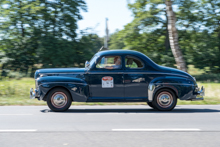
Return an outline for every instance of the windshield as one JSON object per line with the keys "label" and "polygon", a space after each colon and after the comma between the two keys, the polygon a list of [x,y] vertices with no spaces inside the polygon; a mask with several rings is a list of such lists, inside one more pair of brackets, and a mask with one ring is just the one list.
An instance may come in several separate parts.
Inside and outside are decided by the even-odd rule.
{"label": "windshield", "polygon": [[90,69],[91,67],[96,61],[99,56],[98,55],[94,55],[90,61],[89,62],[90,65],[89,66]]}

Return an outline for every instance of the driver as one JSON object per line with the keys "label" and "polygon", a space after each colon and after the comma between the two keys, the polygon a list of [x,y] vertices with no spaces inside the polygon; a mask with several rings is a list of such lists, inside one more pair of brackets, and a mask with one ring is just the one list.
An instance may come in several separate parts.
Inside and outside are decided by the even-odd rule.
{"label": "driver", "polygon": [[121,68],[121,61],[120,57],[116,56],[114,59],[114,63],[115,65],[111,66],[107,66],[104,68],[109,69],[117,69]]}

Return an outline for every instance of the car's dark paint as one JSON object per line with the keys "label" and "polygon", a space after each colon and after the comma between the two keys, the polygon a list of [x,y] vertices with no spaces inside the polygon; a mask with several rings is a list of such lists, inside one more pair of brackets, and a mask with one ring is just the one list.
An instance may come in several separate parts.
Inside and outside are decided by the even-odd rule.
{"label": "car's dark paint", "polygon": [[[93,99],[123,99],[124,95],[124,88],[123,77],[122,70],[115,70],[110,72],[106,70],[105,70],[101,72],[93,71],[89,72],[89,80],[90,94],[90,98]],[[114,87],[112,88],[102,88],[102,80],[101,82],[102,77],[104,77],[107,76],[113,77],[114,81]]]}
{"label": "car's dark paint", "polygon": [[[140,101],[151,101],[156,92],[162,88],[168,88],[172,90],[180,100],[189,100],[195,98],[197,93],[197,85],[195,81],[192,76],[185,72],[181,71],[177,69],[160,66],[155,63],[145,55],[139,52],[127,50],[110,50],[108,51],[102,51],[97,53],[96,56],[98,56],[96,63],[104,56],[112,56],[114,55],[121,56],[122,60],[122,68],[117,70],[101,69],[96,68],[95,63],[88,68],[66,68],[44,69],[37,70],[35,74],[36,84],[36,88],[39,92],[35,96],[40,99],[46,100],[46,94],[53,88],[58,87],[62,87],[67,89],[71,94],[73,101],[84,102],[100,102],[107,101],[105,102]],[[139,69],[130,69],[125,67],[125,58],[127,55],[135,57],[139,59],[144,63],[144,67]],[[102,88],[101,78],[106,76],[110,76],[114,78],[114,88]]]}
{"label": "car's dark paint", "polygon": [[124,95],[126,100],[137,99],[142,99],[146,101],[147,97],[148,97],[146,89],[148,89],[149,80],[147,75],[142,73],[143,74],[134,73],[136,72],[129,71],[129,73],[124,72],[124,91],[125,89]]}
{"label": "car's dark paint", "polygon": [[194,85],[193,81],[188,78],[179,77],[175,76],[171,76],[167,75],[168,76],[158,77],[153,79],[150,83],[154,83],[156,88],[154,94],[160,89],[163,88],[167,88],[172,89],[178,98],[182,100],[186,100],[191,99],[196,97],[195,93],[194,93],[197,86],[198,85]]}

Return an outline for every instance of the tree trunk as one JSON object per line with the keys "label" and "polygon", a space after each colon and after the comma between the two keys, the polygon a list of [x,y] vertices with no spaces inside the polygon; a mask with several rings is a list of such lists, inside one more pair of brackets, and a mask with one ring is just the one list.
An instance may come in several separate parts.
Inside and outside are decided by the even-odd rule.
{"label": "tree trunk", "polygon": [[186,72],[187,72],[186,64],[183,57],[182,53],[179,47],[178,40],[178,33],[175,25],[176,21],[176,18],[172,8],[172,2],[171,0],[167,0],[165,1],[166,7],[166,9],[168,21],[168,26],[169,36],[170,46],[175,59],[176,65],[177,63],[177,68]]}
{"label": "tree trunk", "polygon": [[166,16],[167,21],[165,25],[166,25],[166,32],[165,37],[166,35],[165,42],[165,49],[167,52],[170,48],[169,38],[168,25],[168,18],[167,13],[165,10]]}

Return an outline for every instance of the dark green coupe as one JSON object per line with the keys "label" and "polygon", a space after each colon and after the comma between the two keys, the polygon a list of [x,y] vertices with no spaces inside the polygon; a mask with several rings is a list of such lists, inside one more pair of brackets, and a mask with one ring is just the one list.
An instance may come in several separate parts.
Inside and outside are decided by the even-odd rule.
{"label": "dark green coupe", "polygon": [[103,51],[96,53],[90,61],[85,63],[85,68],[64,68],[44,69],[36,70],[35,75],[36,89],[31,88],[30,93],[30,98],[38,98],[36,99],[47,101],[48,106],[54,111],[66,111],[71,105],[72,101],[77,102],[147,102],[152,108],[163,111],[167,111],[171,110],[176,106],[177,100],[203,100],[204,92],[204,88],[198,88],[196,81],[192,76],[187,73],[177,69],[161,66],[155,63],[145,55],[137,51],[125,50],[109,50],[107,51]]}

